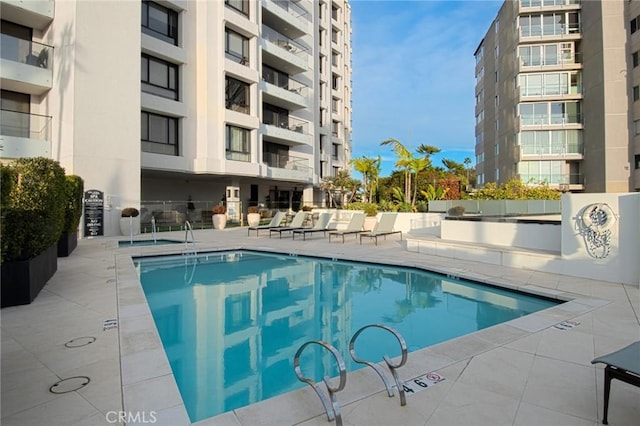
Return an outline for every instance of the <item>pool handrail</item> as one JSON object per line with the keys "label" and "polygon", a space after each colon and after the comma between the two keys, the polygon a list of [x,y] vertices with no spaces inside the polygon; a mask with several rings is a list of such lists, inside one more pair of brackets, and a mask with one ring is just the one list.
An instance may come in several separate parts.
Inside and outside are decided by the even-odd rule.
{"label": "pool handrail", "polygon": [[[197,255],[198,251],[196,246],[195,239],[191,225],[189,221],[185,220],[184,224],[185,234],[185,239],[184,241],[185,245],[185,249],[183,250],[183,254],[192,253],[193,255]],[[190,233],[191,237],[191,240],[192,250],[189,250],[189,242],[188,237]]]}

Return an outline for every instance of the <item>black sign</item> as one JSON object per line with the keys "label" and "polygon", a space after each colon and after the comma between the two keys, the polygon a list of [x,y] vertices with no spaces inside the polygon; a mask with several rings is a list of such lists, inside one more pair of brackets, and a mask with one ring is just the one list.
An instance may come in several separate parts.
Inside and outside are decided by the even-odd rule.
{"label": "black sign", "polygon": [[104,234],[104,192],[97,190],[87,190],[84,195],[84,237],[103,236]]}

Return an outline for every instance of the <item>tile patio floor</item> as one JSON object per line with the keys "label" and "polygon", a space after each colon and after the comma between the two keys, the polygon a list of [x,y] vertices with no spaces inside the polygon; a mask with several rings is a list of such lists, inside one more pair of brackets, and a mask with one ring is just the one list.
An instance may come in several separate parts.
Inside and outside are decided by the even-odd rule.
{"label": "tile patio floor", "polygon": [[[377,378],[367,368],[349,374],[345,390],[338,394],[344,425],[600,425],[603,399],[603,367],[590,365],[590,360],[640,339],[640,290],[636,287],[406,252],[395,235],[375,246],[366,240],[361,246],[351,238],[345,244],[315,235],[306,241],[248,236],[245,229],[195,231],[198,249],[246,248],[416,266],[566,299],[572,302],[409,354],[409,363],[398,372],[404,381],[435,370],[447,380],[407,398],[408,404],[401,408],[398,397],[389,398]],[[58,271],[31,305],[1,309],[1,425],[107,425],[116,423],[117,411],[146,412],[137,422],[156,420],[156,426],[189,424],[182,402],[144,306],[140,304],[135,271],[129,257],[134,254],[181,250],[182,246],[116,248],[118,238],[82,240],[71,257],[58,259]],[[317,396],[309,387],[196,423],[200,425],[329,425]],[[609,425],[637,425],[640,418],[640,389],[615,380],[612,385],[609,415]],[[48,389],[61,378],[86,375],[92,381],[82,389],[62,394],[51,394]],[[75,348],[65,348],[66,341],[85,336],[97,338],[93,344]],[[581,324],[563,332],[552,326],[569,318]],[[103,329],[104,320],[119,319],[118,328]],[[163,233],[162,238],[184,238],[183,232]]]}

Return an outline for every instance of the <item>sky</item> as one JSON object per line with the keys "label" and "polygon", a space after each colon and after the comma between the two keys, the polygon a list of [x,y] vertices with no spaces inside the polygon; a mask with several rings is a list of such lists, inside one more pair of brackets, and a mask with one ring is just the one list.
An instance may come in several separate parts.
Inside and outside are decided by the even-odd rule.
{"label": "sky", "polygon": [[[352,20],[352,159],[364,156],[373,158],[382,157],[381,176],[388,176],[394,168],[396,157],[389,146],[380,146],[380,141],[395,138],[412,151],[421,144],[434,145],[443,151],[431,158],[433,166],[441,166],[443,157],[462,163],[467,156],[475,166],[475,95],[475,62],[474,53],[499,10],[503,1],[485,0],[351,0]],[[358,178],[356,171],[352,177]]]}

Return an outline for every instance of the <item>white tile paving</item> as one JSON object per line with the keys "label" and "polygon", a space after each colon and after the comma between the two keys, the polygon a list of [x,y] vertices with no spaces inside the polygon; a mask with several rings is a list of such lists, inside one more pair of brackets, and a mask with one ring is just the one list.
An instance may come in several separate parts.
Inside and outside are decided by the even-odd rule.
{"label": "white tile paving", "polygon": [[[344,425],[540,425],[598,425],[602,415],[602,367],[589,364],[591,359],[640,339],[640,293],[637,287],[504,267],[404,251],[404,243],[390,238],[376,246],[353,241],[328,243],[328,239],[314,238],[307,241],[248,236],[243,228],[220,231],[204,230],[195,231],[199,249],[246,248],[414,266],[572,301],[567,304],[410,354],[408,365],[398,373],[405,380],[436,370],[447,380],[409,397],[407,406],[401,408],[398,397],[389,398],[373,374],[363,369],[349,375],[346,390],[338,394]],[[155,424],[176,426],[189,423],[129,256],[170,250],[180,252],[183,246],[117,248],[117,238],[82,240],[71,257],[58,259],[58,271],[31,305],[1,309],[2,365],[2,408],[0,422],[4,425],[105,425],[117,423],[117,411],[144,411],[148,417],[153,411]],[[197,425],[324,425],[329,423],[313,390],[307,388],[201,421]],[[613,381],[609,418],[610,424],[632,424],[640,415],[640,389]],[[85,388],[59,396],[49,393],[48,388],[59,379],[82,374],[93,379]],[[64,348],[65,341],[84,336],[96,337],[96,343],[79,348]],[[569,318],[581,324],[563,332],[552,326]],[[118,318],[118,328],[102,331],[103,320]],[[181,239],[184,234],[175,231],[166,238]],[[444,242],[437,242],[438,250],[448,250]]]}

